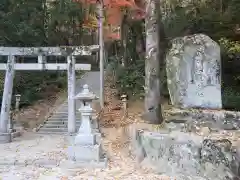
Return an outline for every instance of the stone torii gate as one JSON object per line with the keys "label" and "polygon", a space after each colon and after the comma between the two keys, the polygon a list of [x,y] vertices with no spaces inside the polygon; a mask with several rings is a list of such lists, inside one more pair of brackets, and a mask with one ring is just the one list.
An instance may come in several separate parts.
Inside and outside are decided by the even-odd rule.
{"label": "stone torii gate", "polygon": [[[2,102],[0,118],[0,143],[6,143],[11,142],[11,134],[8,130],[8,125],[9,117],[12,95],[14,75],[15,70],[67,70],[68,72],[68,133],[76,133],[75,100],[75,70],[91,70],[91,64],[76,64],[75,56],[80,56],[91,55],[95,51],[99,51],[99,45],[93,45],[91,46],[74,46],[52,47],[0,47],[0,56],[7,56],[8,58],[7,64],[0,63],[0,70],[6,70],[4,88],[2,99]],[[16,56],[29,56],[38,58],[38,63],[15,63]],[[67,63],[46,63],[46,56],[63,56],[67,58]]]}

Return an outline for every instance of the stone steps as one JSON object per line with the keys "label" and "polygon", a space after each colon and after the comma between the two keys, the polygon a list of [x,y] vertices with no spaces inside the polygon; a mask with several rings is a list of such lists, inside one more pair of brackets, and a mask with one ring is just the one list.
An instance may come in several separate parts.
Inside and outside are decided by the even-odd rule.
{"label": "stone steps", "polygon": [[[62,104],[57,107],[55,112],[48,118],[46,120],[43,125],[38,131],[40,133],[64,133],[68,131],[68,127],[67,129],[68,123],[68,100],[66,99]],[[98,75],[99,75],[97,71],[97,74],[93,73],[93,76],[90,72],[91,75],[84,77],[87,79],[82,79],[77,81],[76,84],[76,95],[83,90],[83,85],[89,82],[92,89],[91,91],[95,92],[96,90],[98,93],[99,86],[99,82],[97,79]],[[81,113],[77,110],[81,107],[81,102],[77,100],[76,101],[76,126],[76,130],[78,130],[80,126],[81,122],[80,121],[81,117]],[[93,81],[94,81],[94,83],[90,83]],[[95,85],[97,82],[97,86]],[[93,116],[94,118],[94,113]],[[90,81],[89,79],[90,77]]]}
{"label": "stone steps", "polygon": [[[63,124],[67,125],[68,123],[67,119],[65,120],[61,120],[55,119],[57,120],[51,120],[45,121],[45,125],[51,124],[53,125],[60,124],[58,125]],[[77,119],[76,124],[80,124],[81,122],[82,121],[78,120]]]}
{"label": "stone steps", "polygon": [[[50,117],[45,121],[43,127],[40,128],[38,132],[38,133],[47,134],[51,133],[56,134],[56,133],[58,134],[67,133],[68,129],[68,113],[67,104],[63,104],[65,105],[60,106],[56,112]],[[76,120],[77,118],[76,125],[76,129],[79,129],[81,123],[80,118],[81,118],[81,114],[80,112],[76,112]],[[64,106],[67,108],[63,109],[63,107]]]}
{"label": "stone steps", "polygon": [[[46,128],[66,128],[66,130],[68,126],[66,125],[68,124],[62,124],[58,123],[60,124],[47,124],[43,127]],[[80,123],[76,123],[76,126],[79,127],[80,127]]]}
{"label": "stone steps", "polygon": [[[50,117],[50,119],[49,117],[47,121],[68,121],[68,118],[66,117]],[[78,121],[79,121],[81,117],[80,116],[76,116],[77,120]]]}
{"label": "stone steps", "polygon": [[[53,133],[58,132],[66,132],[66,134],[68,130],[67,127],[59,128],[58,127],[54,128],[47,127],[44,127],[40,128],[38,132],[42,133],[46,132],[44,133],[48,133],[55,132]],[[75,128],[77,129],[80,127],[78,126]]]}
{"label": "stone steps", "polygon": [[[66,112],[64,113],[58,113],[54,114],[49,118],[68,118],[68,113]],[[81,114],[80,113],[76,113],[76,117],[81,117]]]}

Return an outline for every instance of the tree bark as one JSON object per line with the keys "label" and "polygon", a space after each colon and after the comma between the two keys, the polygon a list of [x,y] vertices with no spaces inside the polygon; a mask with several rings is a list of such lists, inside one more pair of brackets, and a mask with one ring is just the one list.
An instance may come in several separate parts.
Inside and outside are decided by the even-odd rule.
{"label": "tree bark", "polygon": [[[125,14],[122,21],[121,26],[121,44],[122,48],[121,46],[122,50],[122,65],[123,67],[127,67],[128,66],[127,57],[127,45],[128,31],[127,16],[127,14]],[[127,13],[126,11],[125,13]]]}
{"label": "tree bark", "polygon": [[146,0],[146,17],[145,21],[146,39],[146,49],[145,72],[145,108],[146,114],[145,119],[148,123],[153,124],[159,124],[163,122],[163,119],[161,105],[160,80],[160,50],[159,46],[160,44],[160,40],[159,25],[161,21],[160,16],[161,18],[160,11],[160,0]]}

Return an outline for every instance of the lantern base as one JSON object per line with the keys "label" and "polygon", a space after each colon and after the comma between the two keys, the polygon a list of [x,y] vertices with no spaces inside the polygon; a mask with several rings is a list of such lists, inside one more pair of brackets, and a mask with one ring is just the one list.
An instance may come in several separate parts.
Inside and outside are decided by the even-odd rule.
{"label": "lantern base", "polygon": [[73,145],[68,147],[68,159],[75,161],[99,161],[100,159],[100,145],[95,145],[91,146],[87,145],[83,146],[84,145]]}
{"label": "lantern base", "polygon": [[106,168],[107,166],[107,158],[104,157],[99,160],[101,161],[75,161],[69,160],[63,161],[60,165],[61,168],[64,168],[64,170],[69,170],[71,172],[74,170],[76,170],[80,168],[91,168],[89,169],[96,168]]}
{"label": "lantern base", "polygon": [[74,166],[78,166],[81,167],[81,166],[85,167],[89,166],[90,167],[102,167],[102,168],[106,167],[107,163],[107,158],[105,157],[100,144],[95,144],[97,145],[73,145],[68,147],[68,160],[70,161],[69,163]]}
{"label": "lantern base", "polygon": [[78,133],[76,137],[75,138],[74,144],[77,145],[95,145],[96,143],[96,135],[94,134],[86,134]]}

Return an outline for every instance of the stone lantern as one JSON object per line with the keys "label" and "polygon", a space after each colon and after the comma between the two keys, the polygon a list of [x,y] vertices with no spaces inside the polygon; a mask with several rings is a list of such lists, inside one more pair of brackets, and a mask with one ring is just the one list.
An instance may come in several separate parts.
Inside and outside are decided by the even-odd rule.
{"label": "stone lantern", "polygon": [[98,98],[95,94],[89,91],[89,88],[87,84],[86,83],[83,87],[83,90],[78,94],[77,94],[75,98],[76,100],[80,100],[81,102],[81,107],[84,106],[91,104],[93,100],[97,100]]}
{"label": "stone lantern", "polygon": [[[94,94],[95,93],[89,91],[89,88],[87,84],[86,83],[83,87],[83,89],[80,93],[76,95],[75,99],[77,100],[75,101],[80,101],[80,107],[79,111],[81,114],[81,119],[83,119],[82,114],[80,109],[85,106],[87,106],[91,107],[93,99],[94,100],[100,99]],[[98,128],[96,120],[93,120],[92,117],[90,118],[91,124],[92,124],[94,129],[98,131],[96,128]],[[94,112],[93,110],[91,115],[91,117]]]}
{"label": "stone lantern", "polygon": [[76,100],[81,102],[80,106],[82,106],[78,109],[81,114],[81,124],[76,136],[72,145],[68,147],[68,155],[69,159],[70,159],[77,163],[81,166],[81,164],[84,166],[88,164],[104,167],[106,166],[106,159],[103,155],[99,136],[100,134],[96,132],[93,128],[92,117],[92,115],[94,111],[91,106],[92,101],[96,99],[98,99],[95,94],[89,91],[88,86],[89,85],[84,85],[83,88],[82,92],[79,93],[75,98]]}
{"label": "stone lantern", "polygon": [[21,98],[21,95],[20,94],[16,94],[15,96],[16,100],[15,109],[17,111],[19,111],[20,102]]}

